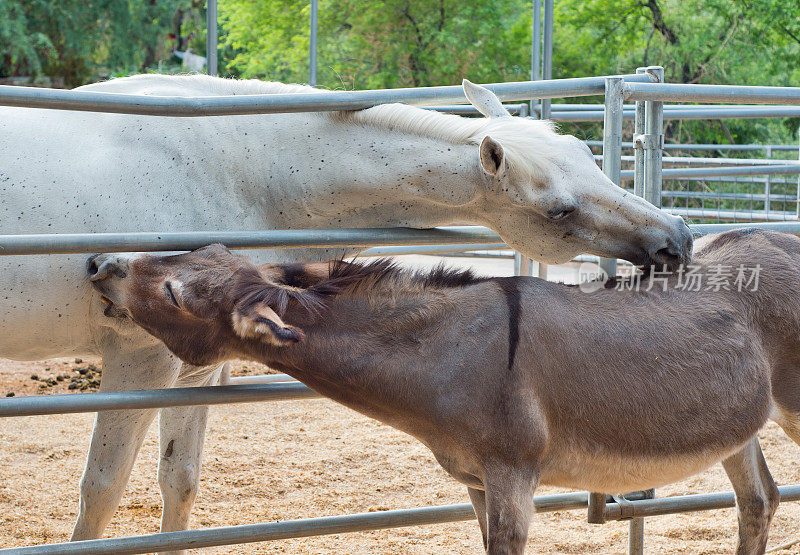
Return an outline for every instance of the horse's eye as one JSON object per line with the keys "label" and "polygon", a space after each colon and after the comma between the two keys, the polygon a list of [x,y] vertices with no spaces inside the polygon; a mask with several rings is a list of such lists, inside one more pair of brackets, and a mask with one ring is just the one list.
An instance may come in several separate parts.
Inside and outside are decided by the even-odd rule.
{"label": "horse's eye", "polygon": [[174,291],[171,283],[167,281],[164,285],[165,294],[167,298],[175,307],[180,308],[181,307],[177,299],[177,296]]}
{"label": "horse's eye", "polygon": [[552,209],[548,211],[548,217],[552,220],[560,220],[566,217],[576,210],[574,206],[563,206]]}

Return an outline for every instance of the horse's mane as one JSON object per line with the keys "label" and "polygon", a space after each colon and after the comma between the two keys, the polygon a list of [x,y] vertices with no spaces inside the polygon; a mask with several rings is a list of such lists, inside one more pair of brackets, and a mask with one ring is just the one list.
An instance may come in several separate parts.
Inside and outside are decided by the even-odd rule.
{"label": "horse's mane", "polygon": [[[522,118],[468,118],[396,103],[376,106],[368,109],[356,111],[322,112],[319,116],[332,118],[341,123],[375,127],[453,143],[478,145],[488,135],[499,142],[503,147],[509,166],[532,177],[540,176],[547,173],[546,163],[557,153],[554,139],[557,135],[551,122]],[[157,95],[204,96],[269,94],[293,94],[330,92],[325,90],[303,85],[255,80],[236,80],[200,75],[165,75],[150,74],[117,79],[84,87],[89,89]]]}

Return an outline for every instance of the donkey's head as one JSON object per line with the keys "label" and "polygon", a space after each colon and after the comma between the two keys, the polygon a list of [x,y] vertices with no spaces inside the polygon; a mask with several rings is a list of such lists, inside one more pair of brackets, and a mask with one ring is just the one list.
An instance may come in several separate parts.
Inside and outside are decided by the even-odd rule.
{"label": "donkey's head", "polygon": [[[169,256],[104,254],[91,257],[87,264],[88,277],[107,305],[106,315],[129,318],[159,340],[163,341],[172,352],[184,361],[196,365],[206,365],[233,358],[260,346],[286,347],[305,339],[300,329],[284,322],[281,316],[292,300],[308,308],[315,298],[301,289],[280,283],[284,273],[279,266],[256,266],[246,257],[232,253],[222,245],[211,245],[189,253]],[[313,266],[307,275],[313,276]]]}
{"label": "donkey's head", "polygon": [[614,258],[622,258],[639,265],[676,265],[689,262],[692,249],[692,234],[681,218],[670,215],[613,183],[599,169],[588,146],[573,136],[555,134],[549,122],[511,117],[492,91],[464,80],[466,98],[489,120],[469,140],[478,145],[480,165],[485,176],[486,187],[478,218],[501,235],[510,246],[538,260],[551,263],[562,263],[583,252]]}

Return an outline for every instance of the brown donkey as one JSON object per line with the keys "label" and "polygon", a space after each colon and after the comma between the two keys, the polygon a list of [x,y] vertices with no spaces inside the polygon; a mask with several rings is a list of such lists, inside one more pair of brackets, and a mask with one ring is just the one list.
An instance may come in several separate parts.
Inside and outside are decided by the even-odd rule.
{"label": "brown donkey", "polygon": [[[256,265],[218,244],[177,256],[99,255],[88,262],[90,278],[101,292],[109,315],[127,316],[164,342],[175,354],[190,364],[205,365],[233,358],[253,359],[292,375],[324,395],[408,433],[427,445],[447,472],[467,486],[489,553],[523,553],[533,508],[532,497],[539,483],[611,493],[640,490],[678,481],[722,460],[736,494],[740,529],[738,553],[763,553],[778,496],[755,435],[772,415],[797,442],[800,431],[800,238],[745,229],[700,240],[692,272],[664,277],[652,276],[640,289],[607,287],[593,292],[527,277],[483,278],[443,269],[418,275],[381,260],[363,265],[338,262],[300,266]],[[719,282],[720,270],[756,265],[758,283],[743,288]],[[684,287],[691,274],[709,276],[699,291]]]}

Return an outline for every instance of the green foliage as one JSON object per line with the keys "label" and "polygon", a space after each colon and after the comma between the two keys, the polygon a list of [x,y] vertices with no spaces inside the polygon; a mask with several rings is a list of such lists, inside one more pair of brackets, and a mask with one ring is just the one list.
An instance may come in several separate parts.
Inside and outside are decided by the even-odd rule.
{"label": "green foliage", "polygon": [[[558,0],[555,4],[554,78],[629,72],[642,65],[664,65],[668,81],[798,86],[800,77],[800,4],[795,0]],[[493,0],[473,3],[456,0],[319,0],[318,84],[331,88],[370,88],[457,84],[464,77],[480,82],[528,79],[530,68],[531,7],[529,0]],[[50,77],[56,85],[74,86],[106,76],[148,71],[175,71],[181,66],[170,50],[190,48],[201,56],[205,49],[205,0],[0,0],[0,77],[20,75]],[[302,82],[308,81],[309,0],[220,0],[220,72],[235,76]],[[775,120],[669,123],[666,130],[671,140],[686,142],[794,141],[797,120]],[[598,136],[598,126],[564,126],[585,136]]]}
{"label": "green foliage", "polygon": [[[506,0],[479,3],[444,0],[433,2],[418,0],[389,0],[381,2],[369,2],[362,0],[322,0],[319,6],[318,83],[327,87],[368,88],[435,85],[457,83],[466,75],[477,81],[523,79],[529,75],[530,34],[518,24],[523,14],[530,11],[525,2]],[[237,75],[300,82],[308,80],[309,2],[305,0],[278,1],[222,0],[220,4],[221,25],[225,31],[225,43],[234,50],[234,57],[227,63],[228,70]]]}
{"label": "green foliage", "polygon": [[[108,74],[134,73],[147,70],[160,60],[170,58],[173,45],[166,37],[170,33],[181,35],[185,24],[193,25],[203,3],[196,0],[0,0],[0,77],[15,76],[48,77],[57,85],[70,87],[90,82]],[[205,28],[201,31],[203,50]]]}

